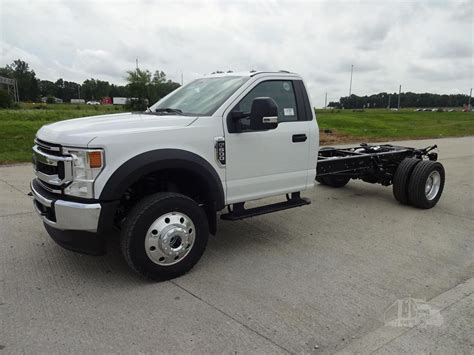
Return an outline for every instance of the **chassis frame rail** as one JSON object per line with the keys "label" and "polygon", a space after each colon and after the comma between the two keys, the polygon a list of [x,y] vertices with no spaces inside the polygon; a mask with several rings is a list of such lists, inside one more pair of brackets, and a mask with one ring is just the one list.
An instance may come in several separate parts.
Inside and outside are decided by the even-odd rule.
{"label": "chassis frame rail", "polygon": [[358,147],[344,148],[334,148],[324,147],[319,150],[316,170],[318,178],[331,175],[334,176],[342,176],[355,179],[361,179],[366,182],[373,183],[379,183],[385,186],[393,184],[393,178],[398,165],[406,158],[427,159],[437,161],[438,154],[432,151],[437,148],[437,145],[429,146],[422,149],[386,144],[378,145],[370,145],[362,142]]}

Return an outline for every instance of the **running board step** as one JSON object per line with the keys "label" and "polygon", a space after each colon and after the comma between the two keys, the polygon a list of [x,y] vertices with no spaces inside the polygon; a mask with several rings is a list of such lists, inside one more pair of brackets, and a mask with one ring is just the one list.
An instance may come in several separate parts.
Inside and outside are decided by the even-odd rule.
{"label": "running board step", "polygon": [[302,206],[307,205],[311,203],[310,199],[306,198],[301,198],[299,193],[293,193],[291,198],[286,201],[262,206],[249,209],[244,209],[244,203],[233,204],[233,210],[228,213],[221,215],[221,219],[226,220],[234,221],[265,214],[284,210],[288,209]]}

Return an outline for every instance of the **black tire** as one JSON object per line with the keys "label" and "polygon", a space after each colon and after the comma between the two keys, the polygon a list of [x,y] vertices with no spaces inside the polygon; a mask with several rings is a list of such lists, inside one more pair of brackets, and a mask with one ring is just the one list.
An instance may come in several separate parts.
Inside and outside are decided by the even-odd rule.
{"label": "black tire", "polygon": [[[128,264],[133,270],[149,279],[156,281],[162,281],[171,279],[182,275],[191,269],[201,257],[206,247],[208,239],[209,231],[208,221],[204,209],[200,207],[196,202],[187,196],[175,193],[157,193],[143,199],[132,208],[125,221],[121,236],[121,246],[122,252]],[[195,228],[195,232],[194,243],[189,251],[179,262],[171,265],[159,265],[149,258],[145,249],[145,241],[146,235],[151,225],[160,217],[171,212],[177,212],[182,213],[189,217],[193,223]]]}
{"label": "black tire", "polygon": [[422,160],[411,158],[405,158],[398,166],[394,176],[393,183],[393,194],[396,200],[402,204],[409,205],[408,191],[408,187],[411,175],[415,167]]}
{"label": "black tire", "polygon": [[[350,177],[343,176],[327,175],[320,177],[316,176],[315,180],[320,184],[336,188],[342,187],[346,185],[350,180]],[[321,147],[319,151],[331,150],[336,149],[333,147]]]}
{"label": "black tire", "polygon": [[323,184],[334,188],[339,188],[344,186],[349,182],[351,178],[347,176],[327,175],[328,176],[323,176],[321,179],[324,181]]}
{"label": "black tire", "polygon": [[[412,205],[418,208],[425,209],[429,209],[435,206],[439,200],[444,189],[445,177],[445,170],[441,163],[427,160],[424,160],[417,164],[414,169],[409,181],[408,194],[409,200]],[[432,181],[433,185],[437,185],[438,189],[432,189],[433,194],[430,198],[425,191],[425,188],[431,176],[439,179],[439,184],[435,184],[433,180]]]}
{"label": "black tire", "polygon": [[318,177],[318,175],[315,179],[317,182],[323,185],[326,185],[326,183],[323,177]]}

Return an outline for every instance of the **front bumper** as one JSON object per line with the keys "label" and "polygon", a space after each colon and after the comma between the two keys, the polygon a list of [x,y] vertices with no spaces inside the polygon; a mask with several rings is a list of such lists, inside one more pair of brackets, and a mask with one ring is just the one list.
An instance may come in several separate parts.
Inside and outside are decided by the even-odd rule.
{"label": "front bumper", "polygon": [[45,191],[40,187],[36,179],[31,182],[30,186],[34,201],[34,208],[44,223],[55,229],[64,230],[71,230],[92,232],[96,233],[98,230],[102,207],[100,203],[82,203],[73,201],[69,201],[57,198],[53,195]]}

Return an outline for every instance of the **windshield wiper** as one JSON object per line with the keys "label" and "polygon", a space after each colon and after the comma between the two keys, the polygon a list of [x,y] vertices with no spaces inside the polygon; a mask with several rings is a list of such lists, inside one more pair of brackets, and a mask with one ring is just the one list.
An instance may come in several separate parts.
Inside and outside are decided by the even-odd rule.
{"label": "windshield wiper", "polygon": [[182,110],[173,108],[158,108],[154,110],[156,111],[154,112],[160,113],[158,112],[172,113],[176,114],[183,115],[183,114]]}

